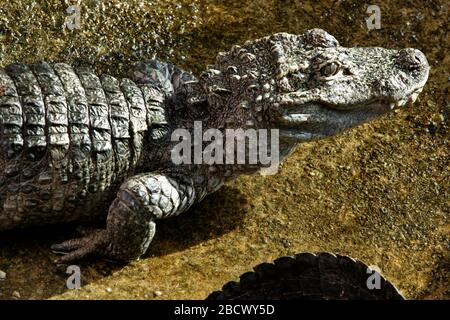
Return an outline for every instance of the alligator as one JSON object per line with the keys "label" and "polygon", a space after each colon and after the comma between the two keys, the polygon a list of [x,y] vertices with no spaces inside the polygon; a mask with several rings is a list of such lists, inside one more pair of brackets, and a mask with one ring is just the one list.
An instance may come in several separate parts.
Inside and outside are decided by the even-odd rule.
{"label": "alligator", "polygon": [[285,256],[277,258],[273,263],[262,263],[254,267],[252,271],[241,274],[239,282],[233,281],[227,282],[220,291],[215,291],[208,296],[206,300],[404,300],[403,296],[397,288],[381,274],[377,267],[368,265],[360,261],[347,256],[325,252],[317,253],[302,252],[292,256]]}
{"label": "alligator", "polygon": [[[259,158],[256,163],[223,163],[217,148],[218,161],[197,163],[174,161],[173,152],[182,143],[173,136],[180,128],[193,135],[198,123],[205,129],[215,129],[223,132],[230,129],[268,130],[279,138],[269,141],[270,149],[275,142],[280,162],[290,155],[300,143],[328,137],[414,102],[427,81],[429,70],[427,59],[421,51],[412,48],[396,50],[373,47],[344,47],[330,34],[320,29],[311,29],[299,35],[279,33],[232,47],[229,52],[219,53],[215,63],[197,77],[169,63],[153,60],[138,62],[131,69],[127,78],[118,78],[108,75],[96,75],[90,65],[80,65],[75,67],[62,63],[38,62],[29,65],[15,63],[0,69],[0,169],[0,231],[54,223],[107,221],[102,228],[82,228],[80,237],[53,245],[51,249],[59,255],[56,263],[67,263],[93,255],[116,260],[138,259],[146,252],[155,233],[155,221],[179,215],[230,180],[244,174],[257,174],[269,167]],[[191,142],[193,154],[198,153],[198,143]]]}

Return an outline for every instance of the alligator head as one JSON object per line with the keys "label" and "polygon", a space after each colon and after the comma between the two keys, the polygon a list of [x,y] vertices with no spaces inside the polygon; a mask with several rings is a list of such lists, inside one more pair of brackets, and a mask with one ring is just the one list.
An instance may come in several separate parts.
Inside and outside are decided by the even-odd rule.
{"label": "alligator head", "polygon": [[421,51],[414,49],[393,50],[376,47],[342,47],[334,37],[321,29],[312,29],[301,35],[280,33],[254,41],[248,41],[242,46],[234,46],[230,52],[219,54],[215,65],[202,74],[198,85],[203,89],[203,96],[210,110],[217,113],[215,119],[225,119],[228,124],[236,127],[275,128],[280,130],[280,142],[289,145],[333,135],[384,114],[396,108],[414,102],[427,81],[429,70],[427,59]]}

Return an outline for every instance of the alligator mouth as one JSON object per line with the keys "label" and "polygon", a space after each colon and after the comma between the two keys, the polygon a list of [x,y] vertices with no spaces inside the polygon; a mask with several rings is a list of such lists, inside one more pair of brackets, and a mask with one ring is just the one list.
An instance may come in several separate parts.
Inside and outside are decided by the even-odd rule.
{"label": "alligator mouth", "polygon": [[407,94],[401,99],[383,99],[371,100],[364,104],[354,105],[343,108],[319,102],[314,102],[296,107],[283,114],[279,120],[278,125],[282,137],[299,141],[304,141],[313,140],[336,134],[348,128],[353,127],[389,112],[390,111],[414,103],[424,87],[420,87]]}
{"label": "alligator mouth", "polygon": [[[388,111],[398,109],[405,106],[412,105],[417,99],[419,95],[422,91],[424,87],[419,87],[419,88],[412,90],[410,93],[406,94],[404,98],[400,99],[389,99],[373,100],[363,105],[356,106],[352,106],[348,108],[344,109],[338,109],[341,110],[355,110],[359,108],[363,110],[366,108],[380,107],[384,111]],[[334,108],[337,109],[339,108]]]}
{"label": "alligator mouth", "polygon": [[417,100],[419,94],[422,92],[423,88],[424,87],[421,87],[414,90],[409,94],[406,95],[406,98],[398,100],[399,101],[393,101],[389,103],[390,109],[393,110],[393,109],[401,107],[412,104],[413,103]]}
{"label": "alligator mouth", "polygon": [[[413,90],[402,99],[373,99],[363,104],[339,106],[323,102],[312,102],[312,103],[297,107],[286,112],[281,119],[282,124],[289,126],[293,124],[298,124],[307,122],[314,118],[313,114],[320,114],[325,109],[336,112],[363,112],[369,110],[373,112],[383,113],[409,105],[413,104],[417,100],[418,96],[422,91],[424,87],[420,87]],[[312,112],[311,109],[314,105],[314,109]]]}
{"label": "alligator mouth", "polygon": [[323,104],[326,106],[336,110],[345,111],[350,111],[359,109],[363,110],[366,108],[372,108],[377,106],[384,110],[387,109],[387,111],[392,110],[409,105],[413,104],[417,100],[418,96],[423,90],[423,86],[418,88],[417,88],[408,93],[404,95],[404,98],[398,99],[393,98],[383,99],[375,99],[371,100],[366,103],[362,104],[343,106],[338,106],[330,104]]}

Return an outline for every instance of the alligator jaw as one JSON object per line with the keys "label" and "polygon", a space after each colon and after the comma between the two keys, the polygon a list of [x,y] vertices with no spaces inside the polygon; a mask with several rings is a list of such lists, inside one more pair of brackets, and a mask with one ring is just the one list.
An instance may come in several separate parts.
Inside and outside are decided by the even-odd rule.
{"label": "alligator jaw", "polygon": [[422,92],[423,88],[424,87],[419,87],[421,88],[416,89],[404,99],[398,100],[400,101],[392,102],[390,104],[390,109],[392,110],[399,107],[403,107],[404,106],[413,104],[417,99],[419,94]]}

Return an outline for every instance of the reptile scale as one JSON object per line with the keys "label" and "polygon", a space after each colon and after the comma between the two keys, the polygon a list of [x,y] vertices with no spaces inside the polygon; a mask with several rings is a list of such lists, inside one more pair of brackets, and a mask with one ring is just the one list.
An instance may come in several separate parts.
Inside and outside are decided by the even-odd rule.
{"label": "reptile scale", "polygon": [[120,260],[137,259],[146,252],[155,233],[155,222],[160,219],[177,216],[231,179],[243,174],[252,174],[260,171],[262,164],[187,164],[175,165],[170,152],[178,142],[171,139],[173,131],[180,128],[193,132],[195,122],[200,121],[204,129],[279,129],[279,158],[286,158],[300,143],[331,136],[415,101],[428,78],[429,65],[423,53],[415,49],[390,50],[382,48],[342,47],[334,37],[321,29],[311,29],[300,35],[280,33],[234,47],[228,52],[219,54],[215,63],[197,78],[173,65],[154,60],[137,63],[130,72],[130,78],[119,79],[106,75],[97,76],[87,67],[74,68],[64,63],[39,62],[31,65],[13,64],[0,70],[0,231],[61,222],[88,221],[106,219],[106,229],[85,230],[80,238],[53,245],[53,250],[64,254],[56,261],[67,263],[92,254]]}

